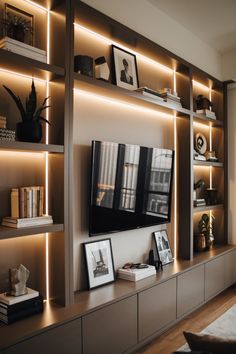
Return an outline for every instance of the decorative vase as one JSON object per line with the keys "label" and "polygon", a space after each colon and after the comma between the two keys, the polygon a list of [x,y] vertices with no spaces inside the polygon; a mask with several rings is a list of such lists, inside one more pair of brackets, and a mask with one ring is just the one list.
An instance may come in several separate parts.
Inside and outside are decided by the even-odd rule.
{"label": "decorative vase", "polygon": [[42,137],[42,125],[40,122],[34,121],[23,121],[25,122],[21,122],[17,123],[16,130],[16,132],[17,140],[25,142],[33,142],[38,143],[41,141]]}
{"label": "decorative vase", "polygon": [[202,233],[200,234],[196,234],[194,237],[194,250],[197,252],[201,252],[205,250],[206,248],[206,238],[204,234]]}
{"label": "decorative vase", "polygon": [[207,250],[211,250],[213,246],[214,242],[214,238],[213,234],[208,234],[210,235],[206,235],[206,248]]}
{"label": "decorative vase", "polygon": [[74,71],[80,74],[87,75],[85,76],[93,77],[93,58],[89,56],[83,55],[76,55],[74,58]]}

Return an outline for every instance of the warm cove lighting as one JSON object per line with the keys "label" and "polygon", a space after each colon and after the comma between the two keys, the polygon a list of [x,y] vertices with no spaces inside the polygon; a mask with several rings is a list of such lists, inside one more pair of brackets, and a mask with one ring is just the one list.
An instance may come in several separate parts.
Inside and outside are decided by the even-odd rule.
{"label": "warm cove lighting", "polygon": [[136,55],[137,59],[138,59],[148,64],[153,65],[160,70],[166,73],[173,74],[174,70],[154,60],[131,49],[130,48],[123,45],[102,35],[91,30],[77,23],[74,23],[74,26],[78,29],[88,34],[101,41],[107,45],[115,45],[135,55]]}
{"label": "warm cove lighting", "polygon": [[211,88],[197,81],[193,80],[192,81],[193,85],[201,89],[206,91],[210,91],[211,89]]}
{"label": "warm cove lighting", "polygon": [[15,151],[9,150],[0,150],[0,157],[4,157],[15,158],[17,159],[21,157],[23,158],[30,159],[28,158],[39,159],[44,159],[44,153],[40,152],[30,152],[14,150]]}
{"label": "warm cove lighting", "polygon": [[79,95],[83,97],[92,100],[90,99],[96,100],[102,103],[105,103],[113,106],[115,105],[122,108],[129,109],[154,115],[159,118],[168,119],[174,120],[174,115],[169,114],[161,112],[160,111],[142,107],[138,105],[127,103],[117,99],[108,98],[97,94],[78,89],[74,89],[74,92]]}
{"label": "warm cove lighting", "polygon": [[45,80],[32,76],[27,75],[12,71],[5,69],[4,69],[0,67],[0,72],[1,72],[12,75],[20,77],[26,79],[30,79],[30,80],[34,79],[34,81],[36,81],[46,84],[44,83],[48,80]]}
{"label": "warm cove lighting", "polygon": [[28,0],[24,0],[24,2],[25,2],[35,7],[36,7],[41,10],[45,12],[48,12],[49,10],[41,5],[38,5],[40,4],[33,2],[35,1]]}
{"label": "warm cove lighting", "polygon": [[208,130],[209,128],[209,126],[198,122],[193,122],[193,126],[197,128],[206,129]]}
{"label": "warm cove lighting", "polygon": [[177,177],[177,135],[177,125],[176,112],[174,115],[174,152],[175,150],[174,159],[174,167],[175,165],[174,172],[174,257],[176,260],[177,256],[177,201]]}

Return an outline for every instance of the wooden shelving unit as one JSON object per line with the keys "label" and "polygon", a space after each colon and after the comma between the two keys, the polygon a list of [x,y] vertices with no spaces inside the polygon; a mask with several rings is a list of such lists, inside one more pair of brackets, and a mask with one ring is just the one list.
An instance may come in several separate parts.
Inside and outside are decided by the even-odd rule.
{"label": "wooden shelving unit", "polygon": [[[35,33],[39,47],[46,49],[46,31],[48,14],[50,18],[50,60],[47,64],[0,49],[0,72],[2,83],[10,87],[23,98],[28,94],[32,77],[36,78],[35,83],[40,99],[46,98],[46,92],[51,96],[48,114],[51,125],[47,138],[45,128],[42,143],[0,142],[1,182],[0,195],[1,201],[0,218],[10,213],[9,192],[10,188],[31,185],[47,185],[48,213],[53,216],[54,224],[20,229],[0,228],[0,240],[3,246],[0,255],[2,263],[0,279],[7,279],[8,269],[16,266],[16,259],[32,270],[32,287],[38,289],[45,297],[48,289],[49,297],[44,313],[12,325],[0,327],[0,349],[32,337],[54,327],[90,313],[151,288],[197,266],[205,264],[234,249],[228,243],[227,218],[227,125],[225,84],[139,34],[79,1],[61,1],[35,0],[35,3],[46,8],[40,11],[32,2],[21,0],[19,6],[30,8],[38,18]],[[175,173],[172,218],[167,230],[176,259],[174,263],[166,267],[163,273],[158,273],[156,278],[135,284],[119,281],[106,287],[91,291],[77,291],[85,288],[85,269],[82,254],[82,243],[88,241],[87,208],[91,140],[102,140],[106,139],[147,146],[156,146],[175,150]],[[113,84],[112,75],[109,82],[100,81],[74,72],[74,54],[86,54],[94,58],[104,55],[110,67],[112,66],[110,47],[113,33],[115,42],[151,60],[151,65],[137,58],[140,86],[147,86],[155,90],[165,87],[175,88],[175,83],[183,107],[176,107],[119,87]],[[216,218],[216,242],[213,250],[199,254],[194,253],[194,233],[199,220],[199,213],[213,212]],[[211,186],[218,189],[218,205],[193,208],[193,187],[195,179],[204,179],[206,187]],[[220,162],[194,161],[193,157],[194,135],[199,129],[207,135],[208,143],[216,152]],[[198,94],[208,95],[210,89],[217,120],[205,118],[196,113],[195,100]],[[9,129],[14,129],[18,120],[17,111],[4,90],[0,88],[0,115],[7,115]],[[110,39],[97,44],[96,33]],[[143,231],[149,248],[151,231]],[[87,93],[87,99],[81,99],[76,93]],[[123,237],[122,254],[128,250]],[[96,96],[108,100],[102,106]],[[1,291],[6,291],[6,280],[0,285]],[[84,31],[74,24],[81,24],[89,32]],[[117,108],[117,103],[122,102],[122,108]],[[0,0],[0,10],[5,2]],[[117,257],[122,249],[116,249]],[[142,248],[140,257],[146,252]],[[134,107],[140,109],[132,113]],[[17,0],[8,0],[16,4]],[[49,286],[46,290],[46,281]]]}

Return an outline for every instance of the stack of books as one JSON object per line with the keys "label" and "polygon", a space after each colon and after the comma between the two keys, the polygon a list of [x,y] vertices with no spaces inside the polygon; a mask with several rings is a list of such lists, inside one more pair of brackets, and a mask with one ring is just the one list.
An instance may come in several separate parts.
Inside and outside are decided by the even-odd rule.
{"label": "stack of books", "polygon": [[43,299],[39,292],[29,288],[27,288],[28,292],[27,294],[15,297],[16,296],[9,296],[5,293],[0,294],[0,320],[6,324],[10,324],[16,321],[35,314],[43,312]]}
{"label": "stack of books", "polygon": [[164,101],[173,105],[177,108],[181,108],[182,106],[180,97],[169,92],[168,92],[165,91],[160,93],[161,97],[165,100]]}
{"label": "stack of books", "polygon": [[135,92],[137,92],[147,97],[149,97],[161,102],[165,101],[164,100],[161,96],[159,92],[153,90],[147,87],[141,87],[135,90]]}
{"label": "stack of books", "polygon": [[[3,141],[15,141],[15,131],[9,130],[5,128],[0,128],[0,140]],[[1,120],[0,122],[1,124]]]}
{"label": "stack of books", "polygon": [[29,186],[31,187],[12,188],[11,193],[11,217],[18,218],[33,218],[43,216],[44,206],[44,186]]}
{"label": "stack of books", "polygon": [[47,62],[47,58],[46,51],[37,48],[27,44],[8,37],[5,37],[0,40],[0,48],[4,49],[5,50],[13,52],[17,54],[31,58],[45,63]]}
{"label": "stack of books", "polygon": [[216,119],[216,115],[215,112],[211,111],[207,109],[199,109],[201,110],[196,110],[196,113],[201,115],[207,118],[214,119]]}
{"label": "stack of books", "polygon": [[6,117],[2,116],[0,116],[0,129],[6,129]]}
{"label": "stack of books", "polygon": [[204,198],[200,199],[202,198],[197,198],[199,199],[195,199],[194,202],[194,207],[206,206],[206,202]]}
{"label": "stack of books", "polygon": [[139,268],[130,268],[126,269],[120,268],[118,270],[118,278],[136,282],[137,281],[148,277],[154,275],[156,275],[156,270],[155,266],[147,265],[147,267],[138,269]]}
{"label": "stack of books", "polygon": [[45,225],[52,224],[53,222],[52,216],[48,215],[43,215],[43,216],[31,218],[21,218],[7,217],[3,217],[2,220],[2,225],[5,226],[15,228],[21,228],[28,227]]}

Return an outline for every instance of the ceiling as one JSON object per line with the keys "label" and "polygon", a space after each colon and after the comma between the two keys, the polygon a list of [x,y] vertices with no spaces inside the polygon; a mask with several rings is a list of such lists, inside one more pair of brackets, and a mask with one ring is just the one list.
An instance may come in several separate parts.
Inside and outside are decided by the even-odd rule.
{"label": "ceiling", "polygon": [[222,54],[236,49],[236,0],[147,0],[183,26],[202,40],[218,51]]}

